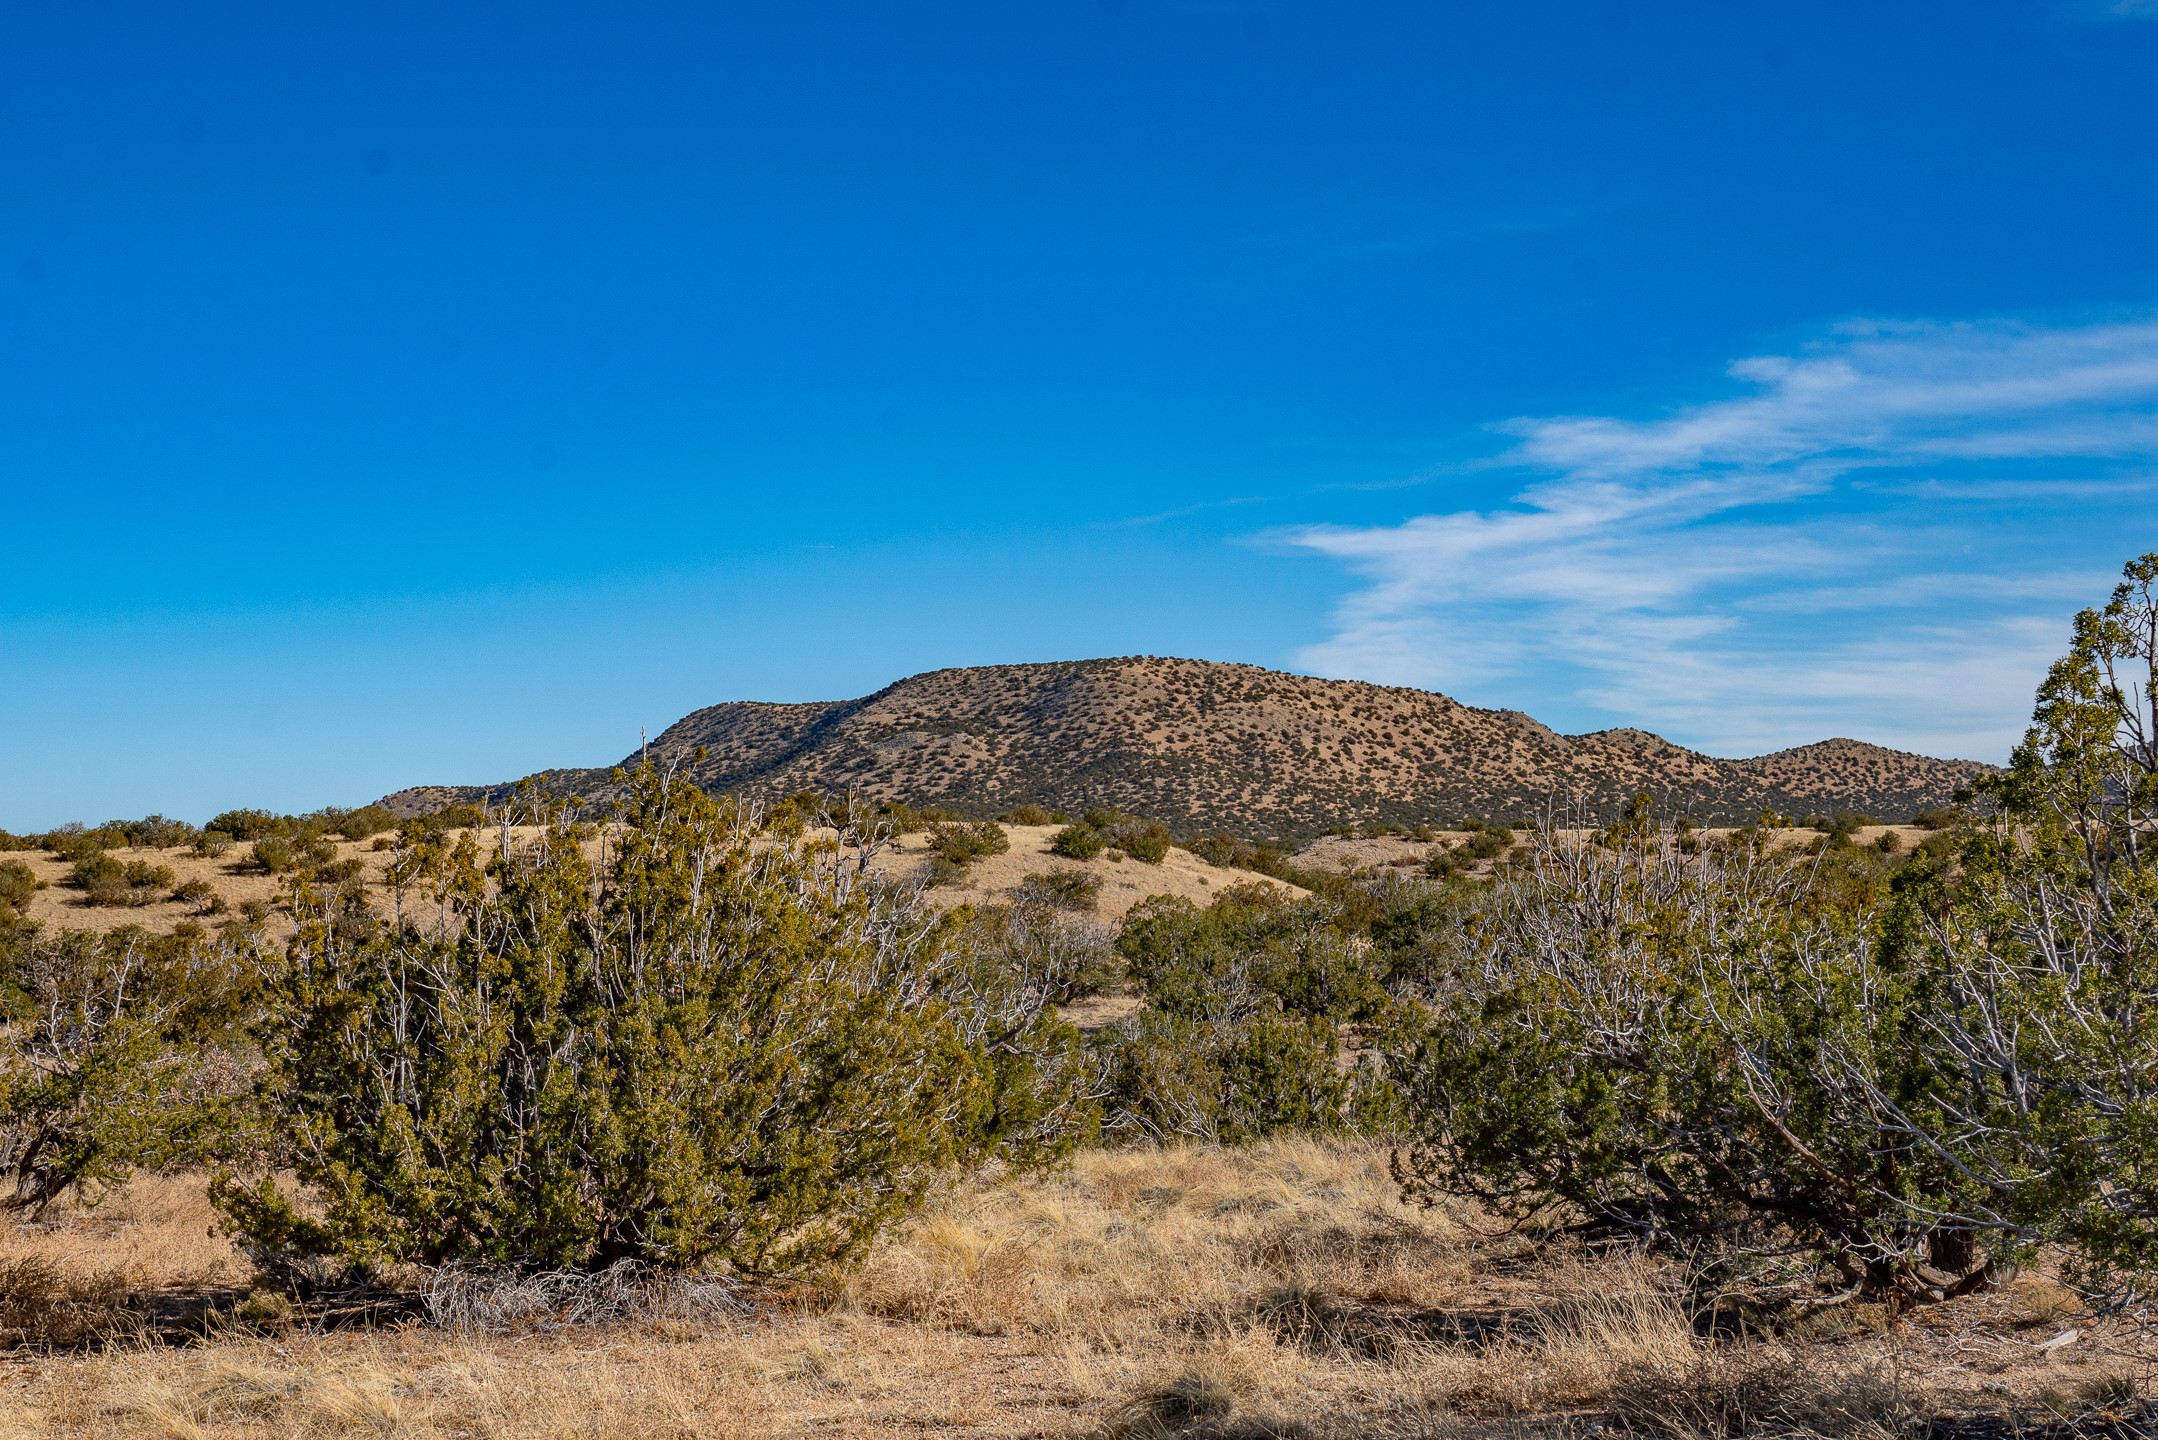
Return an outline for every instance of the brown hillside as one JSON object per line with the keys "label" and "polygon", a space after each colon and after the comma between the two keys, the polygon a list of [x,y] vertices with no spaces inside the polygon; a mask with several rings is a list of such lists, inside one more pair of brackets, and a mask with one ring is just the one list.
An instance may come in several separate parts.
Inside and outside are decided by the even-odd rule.
{"label": "brown hillside", "polygon": [[[1985,768],[1836,739],[1745,761],[1716,759],[1631,728],[1565,737],[1518,712],[1472,709],[1438,693],[1274,672],[1247,665],[1144,657],[951,669],[910,677],[861,700],[799,704],[729,702],[689,714],[652,742],[654,759],[679,765],[707,789],[771,796],[812,789],[992,814],[1026,802],[1072,811],[1105,804],[1163,820],[1184,830],[1304,837],[1346,820],[1434,824],[1468,815],[1528,814],[1558,799],[1611,811],[1638,790],[1651,790],[1664,810],[1708,821],[1750,819],[1766,806],[1800,813],[1855,809],[1897,819],[1948,799]],[[403,814],[503,792],[501,787],[421,787],[384,798]],[[549,771],[553,788],[592,796],[606,792],[609,770]]]}

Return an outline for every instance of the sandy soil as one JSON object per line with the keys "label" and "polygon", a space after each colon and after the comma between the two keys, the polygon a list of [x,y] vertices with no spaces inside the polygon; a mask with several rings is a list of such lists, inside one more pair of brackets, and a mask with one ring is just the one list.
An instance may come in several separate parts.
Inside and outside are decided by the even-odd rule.
{"label": "sandy soil", "polygon": [[[964,884],[932,888],[926,893],[933,904],[948,906],[1002,902],[1030,875],[1041,873],[1086,873],[1099,877],[1102,883],[1096,906],[1097,917],[1108,923],[1117,920],[1142,900],[1158,895],[1180,896],[1204,907],[1227,886],[1248,883],[1266,884],[1294,897],[1307,893],[1301,889],[1248,872],[1217,867],[1180,848],[1171,848],[1160,864],[1148,864],[1108,852],[1084,862],[1052,854],[1049,845],[1062,826],[1002,826],[1011,844],[1007,853],[978,860],[968,867]],[[926,874],[931,860],[927,836],[913,833],[887,854],[886,868],[910,878]]]}

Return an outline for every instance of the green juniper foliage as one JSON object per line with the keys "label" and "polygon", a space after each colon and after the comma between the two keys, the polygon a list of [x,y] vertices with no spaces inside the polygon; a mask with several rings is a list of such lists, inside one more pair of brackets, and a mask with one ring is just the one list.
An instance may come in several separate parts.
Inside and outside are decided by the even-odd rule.
{"label": "green juniper foliage", "polygon": [[1929,977],[1921,1023],[1931,1050],[1955,1061],[1923,1106],[1883,1105],[1882,1124],[1957,1169],[1965,1185],[1946,1209],[1953,1218],[1994,1233],[2071,1245],[2096,1284],[2146,1289],[2158,1263],[2158,847],[2158,553],[2134,560],[2106,605],[2077,615],[2069,653],[2052,668],[2039,691],[2033,722],[2006,772],[1977,787],[1990,816],[1965,830],[1954,865],[1929,864],[1893,916],[1887,944]]}
{"label": "green juniper foliage", "polygon": [[929,825],[927,838],[932,851],[931,884],[955,883],[962,878],[966,867],[981,858],[1009,851],[1009,840],[1001,825],[993,821],[974,823],[941,821]]}
{"label": "green juniper foliage", "polygon": [[1155,897],[1127,914],[1116,943],[1145,989],[1146,1003],[1135,1015],[1097,1037],[1109,1071],[1113,1130],[1137,1135],[1196,1138],[1235,1143],[1282,1131],[1371,1128],[1387,1110],[1390,1096],[1381,1076],[1340,1066],[1343,1024],[1380,1020],[1391,1006],[1382,983],[1384,958],[1328,901],[1288,901],[1277,888],[1256,883],[1227,890],[1204,910],[1181,898]]}
{"label": "green juniper foliage", "polygon": [[1165,826],[1104,808],[1088,810],[1081,820],[1066,827],[1052,838],[1051,848],[1054,853],[1075,859],[1088,860],[1110,848],[1149,865],[1161,863],[1171,845],[1171,837]]}
{"label": "green juniper foliage", "polygon": [[551,816],[530,841],[505,830],[502,854],[482,870],[471,835],[420,837],[392,867],[404,886],[398,923],[382,927],[357,907],[296,894],[302,922],[275,980],[265,1037],[271,1102],[292,1139],[284,1159],[325,1208],[311,1220],[266,1177],[220,1176],[214,1191],[226,1214],[267,1253],[325,1255],[350,1264],[409,1261],[591,1269],[623,1260],[775,1274],[852,1256],[943,1173],[998,1155],[1024,1161],[1051,1155],[1086,1128],[1076,1034],[954,941],[954,923],[924,910],[833,842],[806,840],[798,814],[771,821],[645,770],[632,778],[620,822],[599,834]]}
{"label": "green juniper foliage", "polygon": [[1051,847],[1054,854],[1077,860],[1088,860],[1098,855],[1107,848],[1108,842],[1098,829],[1084,822],[1080,822],[1065,827],[1052,838]]}
{"label": "green juniper foliage", "polygon": [[1738,845],[1684,852],[1664,833],[1593,845],[1544,829],[1533,834],[1529,859],[1491,887],[1464,940],[1434,974],[1428,1008],[1395,1060],[1418,1137],[1398,1163],[1411,1194],[1464,1193],[1517,1218],[1562,1202],[1589,1228],[1673,1243],[1750,1245],[1786,1235],[1850,1267],[1852,1279],[1889,1286],[1908,1265],[1950,1260],[1961,1239],[1937,1238],[1928,1207],[1948,1192],[1954,1177],[1905,1147],[1881,1147],[1877,1127],[1864,1123],[1863,1087],[1917,1094],[1931,1081],[1933,1065],[1908,1031],[1907,983],[1880,963],[1865,914],[1826,902],[1803,859]]}
{"label": "green juniper foliage", "polygon": [[0,908],[10,908],[17,911],[25,909],[41,884],[32,869],[20,860],[0,861]]}
{"label": "green juniper foliage", "polygon": [[72,883],[82,891],[86,902],[94,906],[137,907],[153,904],[167,897],[175,882],[174,872],[168,867],[140,859],[123,861],[103,851],[95,851],[76,861],[71,870]]}
{"label": "green juniper foliage", "polygon": [[253,958],[193,936],[150,938],[131,928],[103,936],[77,931],[49,938],[26,926],[0,934],[0,1177],[0,1209],[36,1214],[71,1191],[91,1202],[139,1168],[202,1161],[221,1152],[238,1125],[237,1094],[217,1081],[213,1040],[243,1017],[252,995]]}
{"label": "green juniper foliage", "polygon": [[1516,1216],[1559,1202],[1585,1226],[1738,1255],[1796,1251],[1819,1258],[1836,1287],[1932,1300],[1987,1282],[1997,1259],[2045,1242],[2072,1246],[2091,1281],[2139,1289],[2158,1261],[2158,888],[2150,842],[2158,817],[2156,556],[2144,556],[2106,606],[2078,616],[2071,650],[2041,687],[2032,727],[2008,771],[1980,786],[1984,818],[1929,837],[1908,860],[1846,843],[1859,817],[1834,817],[1810,855],[1773,852],[1760,828],[1718,845],[1683,845],[1651,823],[1615,828],[1592,846],[1543,830],[1425,977],[1421,1021],[1402,1031],[1393,1058],[1418,1133],[1398,1165],[1411,1194],[1467,1193]]}

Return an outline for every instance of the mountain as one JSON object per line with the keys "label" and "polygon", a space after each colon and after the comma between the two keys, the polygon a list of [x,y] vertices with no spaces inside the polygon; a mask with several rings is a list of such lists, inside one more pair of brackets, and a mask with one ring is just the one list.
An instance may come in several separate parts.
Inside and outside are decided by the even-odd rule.
{"label": "mountain", "polygon": [[[1835,739],[1751,759],[1716,759],[1633,728],[1563,736],[1518,711],[1473,709],[1434,692],[1288,674],[1240,664],[1134,657],[949,669],[909,677],[863,699],[792,704],[734,701],[698,710],[665,730],[650,747],[655,762],[675,764],[705,789],[774,797],[807,789],[992,814],[1026,802],[1074,812],[1100,804],[1159,819],[1182,831],[1298,839],[1350,820],[1410,824],[1533,814],[1551,803],[1579,801],[1606,815],[1646,788],[1663,812],[1708,822],[1752,820],[1765,806],[1800,815],[1850,809],[1898,820],[1944,802],[1988,767]],[[400,791],[381,802],[404,815],[505,793],[507,786],[428,787]],[[601,796],[610,789],[611,768],[546,771],[545,782],[557,792]]]}

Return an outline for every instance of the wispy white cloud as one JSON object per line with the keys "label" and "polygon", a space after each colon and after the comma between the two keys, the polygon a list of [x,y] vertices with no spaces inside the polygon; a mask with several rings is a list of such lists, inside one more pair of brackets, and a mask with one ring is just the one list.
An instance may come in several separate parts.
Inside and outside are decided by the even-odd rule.
{"label": "wispy white cloud", "polygon": [[1261,497],[1244,496],[1196,503],[1164,511],[1095,522],[1101,527],[1138,527],[1159,524],[1219,509],[1261,503]]}
{"label": "wispy white cloud", "polygon": [[2033,682],[2064,635],[2067,610],[2103,592],[2109,565],[2158,541],[2112,523],[2147,506],[2150,477],[2117,473],[2158,453],[2158,320],[2084,325],[1868,323],[1843,326],[1800,355],[1750,357],[1729,367],[1742,392],[1647,421],[1588,415],[1513,420],[1496,428],[1515,442],[1496,462],[1527,472],[1511,505],[1420,516],[1390,526],[1301,526],[1276,538],[1344,563],[1363,583],[1338,606],[1332,636],[1300,657],[1314,671],[1414,684],[1631,720],[1728,754],[1847,733],[1915,748],[1999,757],[2019,732]]}
{"label": "wispy white cloud", "polygon": [[2067,0],[2056,8],[2071,18],[2095,21],[2120,21],[2158,18],[2158,0]]}

